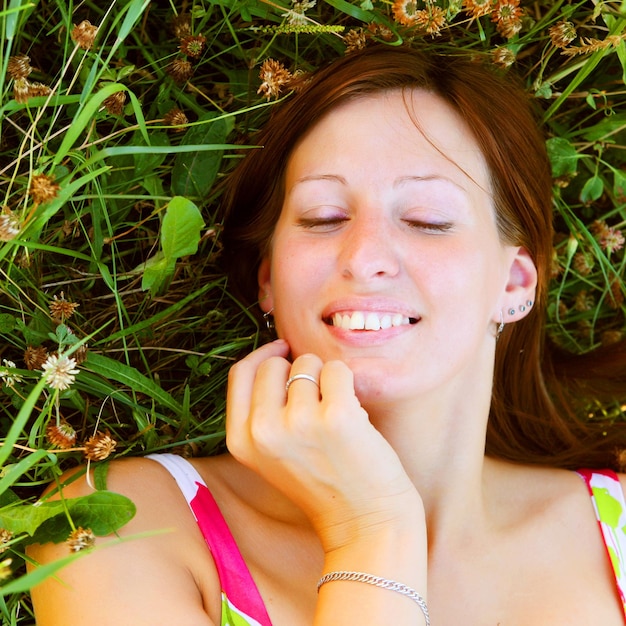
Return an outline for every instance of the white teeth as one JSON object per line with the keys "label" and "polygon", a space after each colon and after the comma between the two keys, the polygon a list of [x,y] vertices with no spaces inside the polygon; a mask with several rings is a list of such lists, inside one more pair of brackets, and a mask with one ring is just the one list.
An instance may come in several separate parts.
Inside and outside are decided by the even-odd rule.
{"label": "white teeth", "polygon": [[351,314],[347,314],[337,313],[332,316],[332,324],[337,327],[348,330],[363,330],[374,331],[383,330],[394,327],[410,324],[410,319],[400,313],[394,314],[385,313],[381,314],[374,312],[366,312],[356,311]]}
{"label": "white teeth", "polygon": [[365,325],[365,315],[361,312],[354,312],[350,320],[349,329],[352,330],[360,330],[364,329]]}

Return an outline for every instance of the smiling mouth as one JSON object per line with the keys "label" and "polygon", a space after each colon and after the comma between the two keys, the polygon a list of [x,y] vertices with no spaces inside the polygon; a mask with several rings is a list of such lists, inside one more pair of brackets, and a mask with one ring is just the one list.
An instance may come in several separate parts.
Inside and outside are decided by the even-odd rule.
{"label": "smiling mouth", "polygon": [[405,316],[399,313],[385,313],[356,311],[351,313],[336,313],[324,321],[332,326],[347,330],[354,330],[375,331],[384,330],[395,327],[412,325],[417,323],[420,319]]}

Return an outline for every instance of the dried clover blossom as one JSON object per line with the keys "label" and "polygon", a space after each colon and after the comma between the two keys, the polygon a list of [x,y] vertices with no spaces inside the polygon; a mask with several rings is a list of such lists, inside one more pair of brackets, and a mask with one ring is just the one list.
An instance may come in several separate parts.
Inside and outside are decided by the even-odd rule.
{"label": "dried clover blossom", "polygon": [[6,551],[9,543],[13,537],[13,533],[7,529],[1,528],[0,531],[0,554]]}
{"label": "dried clover blossom", "polygon": [[105,110],[109,113],[113,115],[120,116],[123,114],[127,96],[125,91],[118,91],[107,97],[102,103]]}
{"label": "dried clover blossom", "polygon": [[176,128],[172,129],[177,132],[185,132],[185,125],[188,124],[188,118],[182,110],[178,108],[173,108],[165,114],[163,119],[165,124]]}
{"label": "dried clover blossom", "polygon": [[494,0],[463,0],[463,7],[465,11],[473,20],[483,16],[491,13],[494,8]]}
{"label": "dried clover blossom", "polygon": [[50,314],[54,320],[62,323],[73,315],[77,307],[80,306],[78,303],[72,302],[66,300],[63,292],[61,292],[61,297],[53,296],[53,300],[49,305]]}
{"label": "dried clover blossom", "polygon": [[428,8],[417,12],[415,22],[416,26],[426,31],[426,33],[434,36],[440,34],[441,29],[446,23],[445,12],[440,7],[430,6]]}
{"label": "dried clover blossom", "polygon": [[29,76],[33,69],[30,64],[30,58],[24,54],[18,54],[20,55],[11,56],[8,61],[7,66],[7,73],[14,79],[24,79]]}
{"label": "dried clover blossom", "polygon": [[206,43],[206,38],[202,34],[198,35],[190,35],[181,39],[179,48],[182,53],[194,59],[198,58],[204,50]]}
{"label": "dried clover blossom", "polygon": [[193,66],[188,60],[179,58],[174,60],[167,66],[166,70],[174,80],[176,83],[183,83],[191,78],[193,74]]}
{"label": "dried clover blossom", "polygon": [[503,46],[494,49],[491,54],[493,63],[499,67],[505,69],[511,66],[516,60],[516,56],[514,52],[507,47]]}
{"label": "dried clover blossom", "polygon": [[565,48],[577,37],[576,29],[573,23],[568,21],[562,20],[550,28],[548,32],[554,46],[558,48]]}
{"label": "dried clover blossom", "polygon": [[7,207],[3,207],[0,216],[0,241],[11,241],[20,233],[20,223],[18,217]]}
{"label": "dried clover blossom", "polygon": [[93,547],[95,544],[95,536],[92,530],[88,528],[84,530],[82,527],[78,527],[72,531],[66,541],[72,552],[78,552]]}
{"label": "dried clover blossom", "polygon": [[45,174],[37,174],[32,177],[29,191],[34,203],[41,204],[53,199],[57,196],[60,186],[54,182],[53,178]]}
{"label": "dried clover blossom", "polygon": [[57,423],[53,421],[49,423],[46,429],[46,437],[50,444],[62,449],[67,449],[71,448],[76,444],[77,434],[75,430],[69,423],[64,420],[57,424]]}
{"label": "dried clover blossom", "polygon": [[29,345],[25,350],[23,358],[26,366],[28,370],[34,370],[41,369],[48,357],[48,352],[46,348],[42,346],[34,347]]}
{"label": "dried clover blossom", "polygon": [[95,461],[101,461],[106,459],[115,449],[117,445],[117,441],[111,437],[108,431],[104,433],[98,432],[90,438],[85,444],[85,456],[88,460]]}
{"label": "dried clover blossom", "polygon": [[72,40],[82,49],[87,50],[91,49],[94,43],[98,31],[98,27],[94,26],[88,20],[84,20],[77,25],[74,25],[71,35]]}
{"label": "dried clover blossom", "polygon": [[358,28],[356,29],[352,29],[347,32],[344,37],[344,42],[346,46],[346,53],[347,53],[363,49],[366,47],[367,40],[367,36],[363,28]]}
{"label": "dried clover blossom", "polygon": [[262,82],[257,92],[259,94],[261,94],[269,100],[271,96],[278,98],[283,87],[288,84],[292,77],[291,72],[285,68],[283,64],[273,59],[266,59],[263,63],[260,69],[259,75]]}

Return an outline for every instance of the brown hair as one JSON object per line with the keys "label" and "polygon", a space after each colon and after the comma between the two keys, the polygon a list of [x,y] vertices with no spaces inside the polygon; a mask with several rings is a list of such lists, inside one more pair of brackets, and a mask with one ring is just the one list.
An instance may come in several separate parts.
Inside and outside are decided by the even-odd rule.
{"label": "brown hair", "polygon": [[[497,345],[493,396],[486,443],[487,454],[514,461],[549,464],[566,467],[611,465],[614,443],[595,433],[594,425],[577,418],[573,391],[589,390],[583,381],[588,375],[604,381],[604,392],[613,400],[626,393],[626,355],[623,344],[613,347],[609,353],[567,358],[544,345],[544,319],[552,254],[552,183],[545,145],[522,87],[479,62],[457,56],[437,56],[406,48],[378,45],[346,56],[317,72],[303,88],[274,109],[270,120],[254,141],[263,148],[251,152],[229,177],[223,199],[224,217],[223,250],[232,290],[248,305],[256,301],[258,289],[256,269],[270,241],[282,207],[284,173],[288,159],[298,142],[325,114],[349,100],[389,90],[424,89],[441,97],[455,110],[473,132],[489,166],[500,235],[504,242],[525,247],[538,269],[538,286],[533,310],[522,320],[506,327]],[[603,364],[610,358],[613,364],[612,378],[607,377]]]}

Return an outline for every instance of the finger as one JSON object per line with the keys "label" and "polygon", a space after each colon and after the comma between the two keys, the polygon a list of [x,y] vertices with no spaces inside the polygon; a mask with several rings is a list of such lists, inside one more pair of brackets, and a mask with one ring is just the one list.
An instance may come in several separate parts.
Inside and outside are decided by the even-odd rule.
{"label": "finger", "polygon": [[285,382],[285,390],[287,394],[288,403],[301,402],[311,402],[318,401],[320,397],[320,386],[319,381],[323,364],[320,358],[312,354],[303,354],[294,361],[289,372],[289,377]]}
{"label": "finger", "polygon": [[277,357],[284,359],[288,356],[289,346],[285,340],[277,340],[259,348],[234,365],[229,372],[226,408],[226,425],[227,433],[239,432],[241,428],[248,418],[250,411],[255,381],[258,373],[259,367],[268,360]]}

